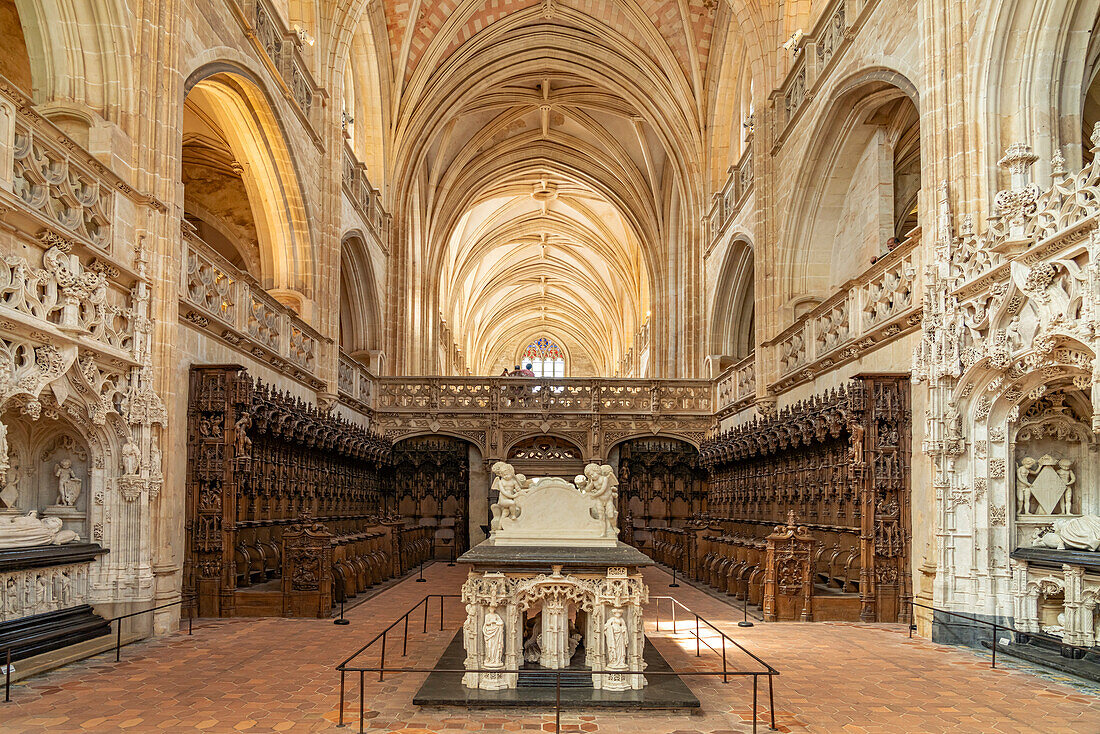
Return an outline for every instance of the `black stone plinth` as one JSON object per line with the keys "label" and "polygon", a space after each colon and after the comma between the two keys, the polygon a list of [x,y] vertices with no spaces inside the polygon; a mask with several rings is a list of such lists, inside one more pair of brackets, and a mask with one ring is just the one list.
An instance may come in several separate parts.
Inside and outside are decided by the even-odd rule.
{"label": "black stone plinth", "polygon": [[631,546],[618,541],[615,546],[601,547],[537,546],[497,546],[486,540],[465,553],[457,559],[461,563],[471,564],[478,570],[503,570],[518,572],[549,573],[556,564],[571,572],[592,572],[605,573],[608,567],[623,567],[634,568],[653,565],[652,559]]}
{"label": "black stone plinth", "polygon": [[75,564],[93,561],[100,555],[109,551],[94,543],[72,543],[63,545],[53,545],[6,549],[0,550],[0,572],[7,572],[35,568]]}
{"label": "black stone plinth", "polygon": [[[555,686],[529,686],[498,690],[469,689],[462,684],[463,673],[443,673],[438,670],[458,670],[464,667],[465,654],[461,630],[452,641],[436,665],[437,672],[431,673],[413,699],[414,706],[456,706],[476,708],[554,707],[557,693]],[[622,691],[606,691],[593,688],[563,685],[560,692],[562,708],[573,710],[622,708],[636,710],[683,710],[700,708],[700,702],[678,675],[670,674],[672,669],[647,638],[643,656],[648,668],[643,672],[648,682],[642,689]]]}
{"label": "black stone plinth", "polygon": [[81,605],[72,608],[44,613],[0,623],[0,656],[6,656],[7,649],[11,649],[13,662],[110,634],[111,630],[109,622],[96,614],[90,605]]}
{"label": "black stone plinth", "polygon": [[1094,552],[1078,550],[1062,550],[1042,548],[1018,548],[1010,554],[1012,559],[1024,560],[1031,564],[1060,570],[1063,564],[1083,567],[1095,572],[1100,572],[1100,552]]}

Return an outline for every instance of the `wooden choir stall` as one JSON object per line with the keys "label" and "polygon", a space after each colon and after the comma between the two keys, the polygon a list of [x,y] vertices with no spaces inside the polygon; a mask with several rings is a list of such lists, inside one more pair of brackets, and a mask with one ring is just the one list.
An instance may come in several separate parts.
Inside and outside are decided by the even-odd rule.
{"label": "wooden choir stall", "polygon": [[906,623],[912,594],[909,567],[910,539],[910,399],[908,378],[892,375],[859,375],[846,387],[788,406],[774,414],[717,434],[703,443],[700,453],[710,473],[706,515],[684,523],[681,528],[654,531],[653,552],[657,559],[723,592],[762,607],[765,620],[852,620]]}
{"label": "wooden choir stall", "polygon": [[333,605],[416,566],[431,550],[430,529],[408,526],[388,510],[392,446],[387,439],[329,412],[255,381],[240,365],[192,366],[189,398],[185,599],[188,609],[201,616],[330,616]]}

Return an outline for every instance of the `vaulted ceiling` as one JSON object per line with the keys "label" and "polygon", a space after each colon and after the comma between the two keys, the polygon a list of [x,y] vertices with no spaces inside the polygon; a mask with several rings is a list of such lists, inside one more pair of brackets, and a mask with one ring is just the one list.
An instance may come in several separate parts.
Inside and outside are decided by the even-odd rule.
{"label": "vaulted ceiling", "polygon": [[538,336],[551,336],[568,351],[571,375],[616,374],[652,311],[652,349],[671,356],[649,374],[668,374],[669,365],[701,362],[701,355],[689,354],[699,339],[701,243],[700,215],[707,205],[704,154],[711,59],[726,56],[711,49],[719,2],[678,0],[385,0],[361,21],[378,58],[383,127],[387,128],[386,177],[395,234],[392,321],[410,323],[392,342],[396,370],[409,373],[448,371],[451,345],[459,351],[469,372],[488,374],[513,361],[522,344]]}

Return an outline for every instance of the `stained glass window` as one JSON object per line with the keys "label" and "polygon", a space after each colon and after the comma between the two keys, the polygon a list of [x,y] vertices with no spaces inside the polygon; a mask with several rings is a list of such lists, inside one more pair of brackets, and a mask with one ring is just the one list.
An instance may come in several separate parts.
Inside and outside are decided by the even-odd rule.
{"label": "stained glass window", "polygon": [[531,368],[537,377],[554,378],[563,378],[565,370],[565,358],[564,353],[556,343],[545,337],[540,337],[526,347],[522,355],[523,364],[531,364]]}

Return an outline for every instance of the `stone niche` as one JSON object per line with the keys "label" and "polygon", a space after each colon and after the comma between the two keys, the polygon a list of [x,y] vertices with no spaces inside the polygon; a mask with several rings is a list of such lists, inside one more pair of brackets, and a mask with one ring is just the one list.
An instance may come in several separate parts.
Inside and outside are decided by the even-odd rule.
{"label": "stone niche", "polygon": [[92,464],[88,445],[72,427],[60,420],[41,419],[35,423],[9,413],[5,415],[8,467],[3,478],[3,488],[0,492],[0,516],[26,515],[33,512],[42,517],[55,517],[61,519],[63,529],[71,531],[86,541],[89,537],[87,522],[89,503],[92,498]]}
{"label": "stone niche", "polygon": [[1095,484],[1098,477],[1096,437],[1085,416],[1091,415],[1091,404],[1080,391],[1057,390],[1034,400],[1021,414],[1013,433],[1009,476],[1013,506],[1015,548],[1034,546],[1041,535],[1052,530],[1055,522],[1075,517],[1100,514],[1100,495]]}

